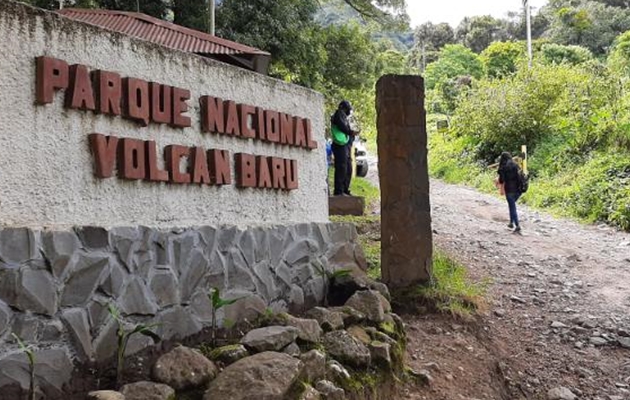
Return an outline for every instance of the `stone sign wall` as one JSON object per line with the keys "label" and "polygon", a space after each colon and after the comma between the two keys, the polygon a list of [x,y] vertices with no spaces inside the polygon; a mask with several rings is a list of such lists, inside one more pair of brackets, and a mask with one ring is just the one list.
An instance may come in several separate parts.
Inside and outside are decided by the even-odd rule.
{"label": "stone sign wall", "polygon": [[[17,3],[3,0],[0,4],[0,190],[0,400],[15,400],[28,386],[30,368],[12,333],[20,338],[35,351],[35,383],[46,399],[71,399],[83,389],[70,379],[77,368],[111,363],[116,350],[117,324],[107,308],[116,307],[126,324],[155,324],[156,333],[166,341],[180,341],[205,330],[212,322],[209,292],[219,288],[222,298],[241,300],[218,311],[218,326],[252,319],[268,310],[302,312],[324,299],[326,272],[339,268],[365,269],[365,261],[353,226],[328,223],[324,134],[323,98],[319,93],[191,54],[174,51]],[[160,123],[157,113],[138,124],[139,109],[117,116],[112,103],[93,111],[89,87],[105,77],[130,77],[125,85],[150,83],[162,94],[172,89],[179,123]],[[262,136],[261,124],[254,129],[245,118],[255,117],[269,122],[280,143]],[[134,336],[129,343],[128,355],[150,346],[149,338]],[[214,110],[225,106],[225,125]],[[269,175],[259,174],[261,163],[270,167]],[[221,176],[211,170],[221,165]],[[248,135],[235,135],[237,128]]]}
{"label": "stone sign wall", "polygon": [[[175,51],[9,1],[1,1],[0,12],[0,136],[0,225],[42,227],[149,225],[161,227],[230,224],[327,222],[326,169],[324,151],[324,98],[314,91],[189,53]],[[167,101],[171,104],[169,116],[163,116]],[[119,165],[112,177],[111,162]]]}

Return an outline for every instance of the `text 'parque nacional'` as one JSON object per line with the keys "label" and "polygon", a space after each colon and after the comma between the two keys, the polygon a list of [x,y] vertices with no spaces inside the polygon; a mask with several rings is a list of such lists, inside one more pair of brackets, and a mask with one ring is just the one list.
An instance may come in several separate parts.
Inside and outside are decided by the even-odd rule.
{"label": "text 'parque nacional'", "polygon": [[[191,94],[189,90],[130,77],[121,77],[118,73],[100,70],[91,71],[83,64],[70,65],[61,59],[42,56],[36,59],[36,104],[43,105],[53,103],[55,91],[64,90],[64,108],[87,111],[127,119],[145,127],[151,124],[167,124],[176,128],[191,127],[191,118],[187,115]],[[172,145],[166,146],[162,152],[164,169],[160,169],[158,161],[159,152],[155,141],[124,138],[90,132],[88,141],[94,160],[94,173],[97,178],[105,179],[117,175],[120,179],[183,184],[229,185],[233,182],[230,153],[226,150]],[[209,96],[201,96],[199,100],[201,132],[233,136],[238,138],[312,150],[317,148],[317,143],[312,138],[312,127],[309,119]],[[298,188],[298,160],[238,153],[234,157],[236,186],[241,187],[293,190]]]}

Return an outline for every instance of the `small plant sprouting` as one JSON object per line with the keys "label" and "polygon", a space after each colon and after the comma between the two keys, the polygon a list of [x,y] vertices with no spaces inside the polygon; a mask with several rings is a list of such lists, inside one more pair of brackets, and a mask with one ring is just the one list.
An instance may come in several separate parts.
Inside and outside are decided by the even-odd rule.
{"label": "small plant sprouting", "polygon": [[116,379],[116,388],[120,388],[122,381],[122,376],[124,364],[124,357],[129,340],[131,336],[137,333],[147,336],[153,339],[154,343],[158,343],[161,339],[156,333],[150,330],[160,324],[143,325],[145,324],[137,324],[132,330],[126,330],[125,325],[121,317],[118,309],[113,305],[109,303],[108,307],[108,311],[118,325],[117,334],[117,356]]}
{"label": "small plant sprouting", "polygon": [[351,274],[352,270],[350,269],[339,269],[331,272],[327,270],[322,266],[318,265],[315,265],[319,276],[321,276],[324,282],[324,306],[328,306],[328,296],[330,288],[330,284],[334,279],[347,276]]}
{"label": "small plant sprouting", "polygon": [[26,355],[28,360],[30,377],[29,388],[29,400],[35,400],[35,355],[31,348],[30,348],[14,333],[11,334],[16,340],[21,351]]}
{"label": "small plant sprouting", "polygon": [[240,297],[235,299],[224,299],[220,297],[220,290],[214,287],[208,295],[211,302],[212,308],[212,320],[211,324],[212,334],[212,348],[216,347],[216,342],[217,320],[216,315],[218,310],[228,305],[234,304],[238,301],[244,297]]}

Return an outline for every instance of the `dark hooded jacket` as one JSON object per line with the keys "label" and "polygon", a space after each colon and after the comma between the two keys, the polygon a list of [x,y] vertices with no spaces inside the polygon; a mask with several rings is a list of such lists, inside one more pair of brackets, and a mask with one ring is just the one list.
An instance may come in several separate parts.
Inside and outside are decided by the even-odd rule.
{"label": "dark hooded jacket", "polygon": [[509,153],[502,153],[499,163],[498,173],[499,177],[499,183],[505,184],[505,193],[521,193],[521,185],[520,180],[519,167],[512,159]]}

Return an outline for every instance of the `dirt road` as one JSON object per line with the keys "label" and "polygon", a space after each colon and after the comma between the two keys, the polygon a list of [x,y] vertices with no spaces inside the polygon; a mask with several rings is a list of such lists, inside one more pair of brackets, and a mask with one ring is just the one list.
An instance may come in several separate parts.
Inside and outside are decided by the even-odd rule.
{"label": "dirt road", "polygon": [[435,244],[468,267],[474,280],[490,280],[487,308],[475,322],[459,322],[441,315],[407,316],[410,332],[408,355],[411,366],[417,370],[423,369],[431,375],[432,383],[424,390],[410,388],[407,399],[589,399],[612,400],[630,399],[630,235],[605,226],[589,226],[553,217],[519,206],[523,235],[514,234],[507,228],[508,214],[506,201],[468,188],[431,181],[432,214]]}

